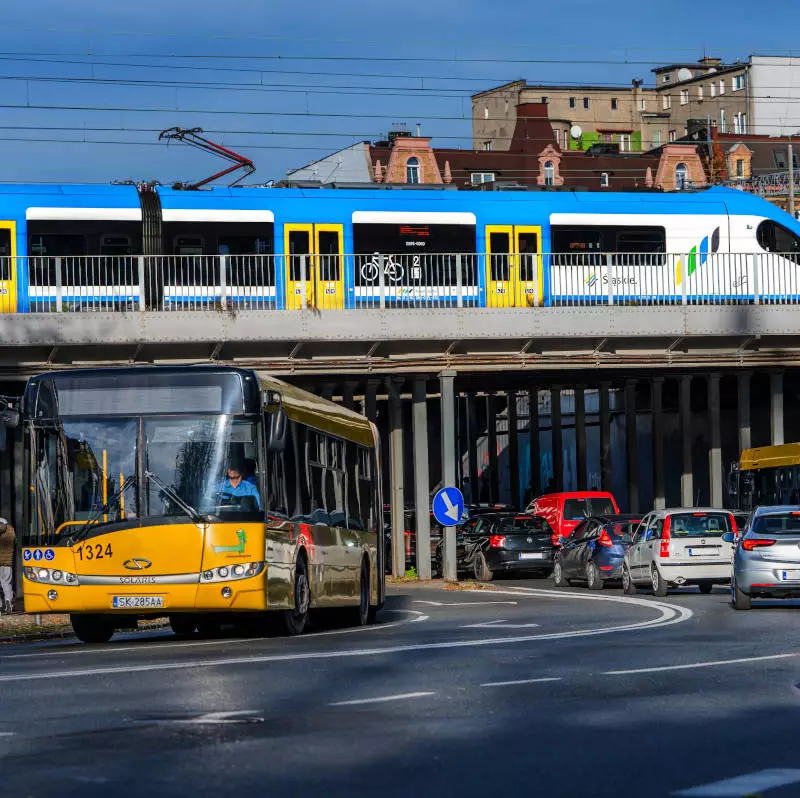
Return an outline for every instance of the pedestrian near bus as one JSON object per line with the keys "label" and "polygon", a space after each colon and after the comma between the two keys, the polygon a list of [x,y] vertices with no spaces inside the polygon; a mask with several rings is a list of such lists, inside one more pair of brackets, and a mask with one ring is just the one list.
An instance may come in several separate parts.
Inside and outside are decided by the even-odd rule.
{"label": "pedestrian near bus", "polygon": [[0,518],[0,591],[2,595],[2,611],[8,613],[13,612],[13,574],[12,570],[14,559],[16,537],[14,527],[4,518]]}

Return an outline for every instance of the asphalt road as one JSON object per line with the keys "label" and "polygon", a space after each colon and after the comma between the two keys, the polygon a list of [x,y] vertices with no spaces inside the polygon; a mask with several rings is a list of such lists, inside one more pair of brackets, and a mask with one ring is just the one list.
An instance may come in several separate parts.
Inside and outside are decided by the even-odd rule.
{"label": "asphalt road", "polygon": [[478,796],[515,795],[556,797],[710,795],[762,795],[769,798],[800,795],[800,719],[798,603],[779,603],[741,614],[730,609],[723,588],[706,597],[689,588],[658,600],[644,593],[632,599],[617,591],[555,590],[547,580],[499,581],[494,592],[452,592],[426,588],[394,589],[378,625],[358,630],[329,629],[297,638],[179,641],[165,633],[119,635],[107,646],[88,647],[70,641],[10,646],[0,648],[0,787],[4,796],[226,795],[251,788],[253,796]]}

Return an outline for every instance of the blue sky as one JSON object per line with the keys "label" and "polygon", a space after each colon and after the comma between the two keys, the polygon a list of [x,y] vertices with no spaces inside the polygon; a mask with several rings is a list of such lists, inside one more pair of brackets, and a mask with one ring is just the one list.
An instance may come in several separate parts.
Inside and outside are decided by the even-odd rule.
{"label": "blue sky", "polygon": [[396,122],[416,124],[440,146],[471,145],[469,94],[508,80],[525,78],[530,82],[575,82],[628,85],[635,76],[651,84],[653,64],[696,59],[704,53],[734,60],[755,52],[788,54],[797,37],[795,28],[775,21],[797,19],[797,0],[772,0],[768,14],[753,14],[744,22],[729,0],[674,0],[669,5],[621,0],[605,8],[583,0],[548,5],[510,0],[433,0],[403,9],[396,3],[370,4],[308,0],[278,3],[262,0],[230,0],[215,4],[186,0],[136,0],[127,3],[102,0],[29,0],[5,4],[0,31],[0,180],[20,182],[106,182],[113,179],[196,180],[222,168],[221,162],[181,145],[157,144],[157,131],[174,125],[205,128],[207,135],[251,157],[259,168],[252,181],[265,181],[357,140],[377,138]]}

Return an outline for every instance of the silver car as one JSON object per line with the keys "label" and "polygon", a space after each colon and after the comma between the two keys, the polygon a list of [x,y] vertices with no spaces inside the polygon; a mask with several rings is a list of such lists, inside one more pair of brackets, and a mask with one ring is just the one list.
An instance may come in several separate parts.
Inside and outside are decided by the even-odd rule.
{"label": "silver car", "polygon": [[754,512],[747,528],[735,549],[731,585],[731,605],[738,610],[751,609],[753,598],[800,598],[800,506],[758,507]]}

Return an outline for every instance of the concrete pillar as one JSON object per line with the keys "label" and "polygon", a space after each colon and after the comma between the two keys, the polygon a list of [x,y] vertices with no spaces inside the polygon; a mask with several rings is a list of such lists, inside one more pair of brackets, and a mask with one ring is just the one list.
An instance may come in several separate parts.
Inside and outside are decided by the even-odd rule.
{"label": "concrete pillar", "polygon": [[497,438],[497,400],[495,394],[490,394],[486,396],[487,419],[487,443],[488,459],[489,481],[489,502],[498,502],[499,494]]}
{"label": "concrete pillar", "polygon": [[368,420],[375,422],[377,418],[377,392],[380,380],[370,379],[366,382],[363,412]]}
{"label": "concrete pillar", "polygon": [[516,508],[522,507],[522,498],[520,492],[518,435],[517,402],[517,392],[508,392],[507,397],[508,407],[507,411],[508,419],[508,449],[509,477],[512,505]]}
{"label": "concrete pillar", "polygon": [[708,378],[708,403],[710,434],[711,444],[709,454],[709,477],[711,506],[716,507],[722,507],[723,499],[723,484],[721,438],[720,373],[712,373]]}
{"label": "concrete pillar", "polygon": [[412,410],[414,453],[414,467],[416,531],[416,568],[419,579],[431,579],[430,532],[430,495],[427,406],[427,386],[425,378],[417,378],[413,386],[413,403]]}
{"label": "concrete pillar", "polygon": [[[442,483],[445,487],[455,485],[456,464],[455,459],[455,423],[454,400],[454,385],[455,371],[449,370],[439,374],[440,380],[441,407]],[[449,581],[457,580],[456,557],[456,526],[451,526],[444,529],[444,578]]]}
{"label": "concrete pillar", "polygon": [[628,511],[636,514],[639,510],[638,479],[637,448],[636,403],[636,379],[626,379],[625,384],[625,411],[626,433],[626,457],[628,500]]}
{"label": "concrete pillar", "polygon": [[575,419],[576,461],[577,483],[577,490],[584,492],[587,488],[587,461],[586,438],[585,407],[585,385],[579,384],[575,386],[574,395]]}
{"label": "concrete pillar", "polygon": [[400,397],[400,384],[389,377],[386,382],[389,404],[389,430],[391,471],[390,472],[390,495],[392,526],[392,573],[397,577],[405,574],[404,510],[404,468],[402,403]]}
{"label": "concrete pillar", "polygon": [[554,477],[554,487],[557,492],[563,490],[563,444],[561,410],[561,386],[553,386],[550,391],[551,399],[551,422],[552,458]]}
{"label": "concrete pillar", "polygon": [[349,410],[353,410],[354,404],[354,391],[355,385],[351,382],[345,382],[342,387],[342,406]]}
{"label": "concrete pillar", "polygon": [[739,455],[742,450],[751,448],[751,426],[750,403],[750,384],[752,372],[748,371],[742,371],[737,374],[738,392],[738,431]]}
{"label": "concrete pillar", "polygon": [[541,495],[540,470],[539,418],[539,393],[538,388],[533,388],[528,391],[529,405],[529,458],[530,480],[528,488],[528,501]]}
{"label": "concrete pillar", "polygon": [[605,491],[610,491],[612,487],[611,456],[611,425],[610,402],[610,391],[611,383],[607,381],[601,381],[599,387],[600,442],[601,480],[601,488]]}
{"label": "concrete pillar", "polygon": [[476,398],[474,393],[467,393],[467,400],[468,422],[468,456],[470,491],[470,502],[474,504],[480,501],[478,478],[477,447],[478,439],[478,428]]}
{"label": "concrete pillar", "polygon": [[666,507],[665,489],[663,418],[663,391],[664,377],[658,376],[651,381],[651,403],[652,415],[651,419],[652,429],[653,473],[654,509],[662,509]]}
{"label": "concrete pillar", "polygon": [[779,371],[774,371],[770,373],[770,410],[771,432],[771,445],[780,445],[784,443],[784,414],[783,410],[784,406],[783,389],[783,372]]}
{"label": "concrete pillar", "polygon": [[682,450],[681,502],[682,507],[693,507],[693,488],[692,447],[691,384],[692,377],[688,375],[681,375],[679,385],[679,408]]}

